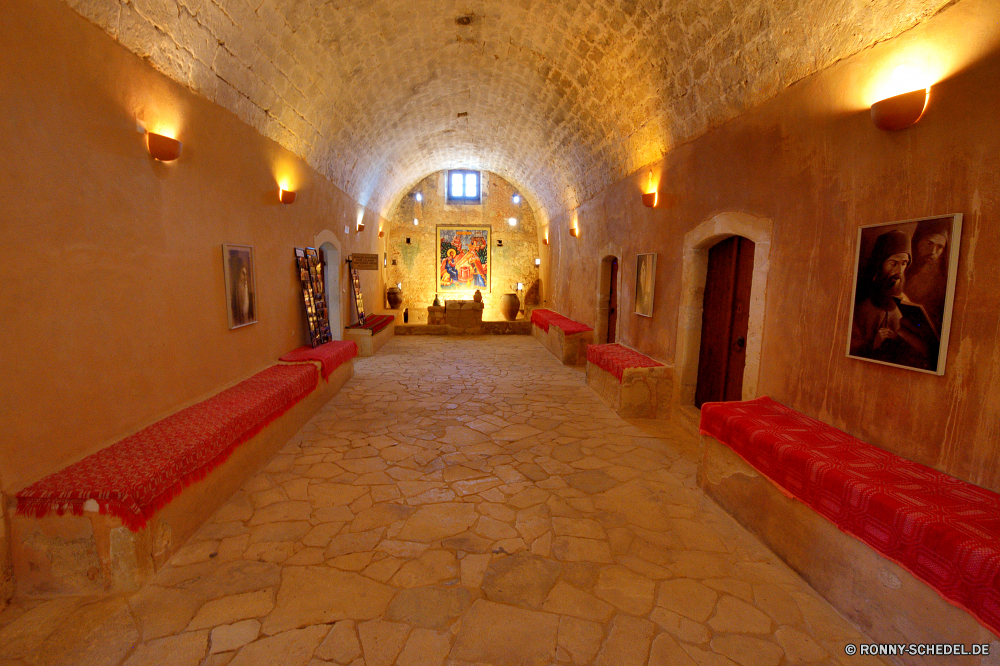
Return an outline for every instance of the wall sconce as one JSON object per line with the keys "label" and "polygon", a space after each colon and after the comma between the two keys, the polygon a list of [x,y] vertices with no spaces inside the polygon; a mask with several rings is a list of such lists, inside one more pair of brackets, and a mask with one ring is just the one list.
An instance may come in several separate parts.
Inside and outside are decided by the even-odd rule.
{"label": "wall sconce", "polygon": [[579,231],[578,227],[571,227],[569,231],[570,235],[574,237],[574,238],[578,238],[579,236]]}
{"label": "wall sconce", "polygon": [[295,200],[296,196],[296,192],[287,190],[283,188],[279,187],[279,199],[280,203],[285,204],[292,204]]}
{"label": "wall sconce", "polygon": [[166,136],[153,133],[147,131],[146,135],[147,139],[147,148],[151,156],[158,161],[169,162],[177,159],[180,154],[182,145],[180,141]]}
{"label": "wall sconce", "polygon": [[423,198],[421,191],[414,194],[416,202],[422,202]]}
{"label": "wall sconce", "polygon": [[549,243],[549,239],[547,235],[544,237],[543,238],[543,243],[544,245],[548,245]]}
{"label": "wall sconce", "polygon": [[892,72],[889,84],[892,91],[904,90],[901,94],[894,94],[871,105],[871,118],[877,128],[887,131],[895,131],[907,128],[918,122],[926,109],[929,99],[930,87],[919,71],[907,65],[899,65]]}
{"label": "wall sconce", "polygon": [[520,204],[521,200],[521,196],[519,194],[515,193],[512,198],[512,200],[515,205]]}
{"label": "wall sconce", "polygon": [[383,238],[385,234],[385,233],[383,230],[379,230],[378,236],[379,238]]}
{"label": "wall sconce", "polygon": [[357,225],[356,232],[359,233],[363,232],[365,228],[365,224],[362,222],[358,222]]}
{"label": "wall sconce", "polygon": [[650,170],[647,183],[647,192],[642,194],[642,203],[647,207],[652,208],[656,206],[658,199],[658,193],[653,183],[653,175],[651,170]]}
{"label": "wall sconce", "polygon": [[536,267],[539,267],[541,263],[541,259],[539,258],[535,258],[534,263]]}
{"label": "wall sconce", "polygon": [[419,220],[416,218],[414,218],[413,223],[416,227],[419,223]]}
{"label": "wall sconce", "polygon": [[508,222],[509,226],[513,227],[517,225],[517,219],[514,217],[510,217],[509,219],[508,217]]}

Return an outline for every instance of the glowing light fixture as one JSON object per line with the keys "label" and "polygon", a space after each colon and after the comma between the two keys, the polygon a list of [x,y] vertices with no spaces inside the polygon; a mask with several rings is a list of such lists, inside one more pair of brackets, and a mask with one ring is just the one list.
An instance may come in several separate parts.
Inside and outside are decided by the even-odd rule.
{"label": "glowing light fixture", "polygon": [[534,262],[536,267],[539,267],[541,263],[541,259],[539,258],[535,258]]}
{"label": "glowing light fixture", "polygon": [[182,145],[180,141],[167,136],[153,133],[147,131],[146,135],[147,141],[147,148],[151,156],[158,161],[169,162],[175,160],[179,157]]}
{"label": "glowing light fixture", "polygon": [[278,191],[279,197],[279,201],[283,204],[292,204],[295,200],[296,196],[296,192],[286,189],[285,185],[280,186]]}
{"label": "glowing light fixture", "polygon": [[384,231],[380,229],[378,235],[379,238],[383,238],[384,236]]}
{"label": "glowing light fixture", "polygon": [[578,238],[579,236],[579,228],[577,227],[571,227],[569,231],[570,235],[574,237],[574,238]]}
{"label": "glowing light fixture", "polygon": [[364,231],[366,225],[362,222],[358,222],[356,231],[359,233]]}
{"label": "glowing light fixture", "polygon": [[510,217],[512,218],[508,218],[508,224],[512,227],[516,226],[517,224],[517,219],[514,217]]}
{"label": "glowing light fixture", "polygon": [[919,121],[925,111],[929,100],[930,86],[926,76],[910,65],[900,65],[893,70],[886,92],[889,96],[871,105],[871,115],[873,123],[880,129],[887,131],[895,131],[907,128]]}
{"label": "glowing light fixture", "polygon": [[642,201],[645,206],[651,208],[655,207],[658,201],[658,193],[656,186],[653,182],[653,174],[651,169],[648,176],[646,192],[642,194]]}
{"label": "glowing light fixture", "polygon": [[422,193],[418,191],[415,195],[415,200],[418,202],[422,202],[423,198]]}
{"label": "glowing light fixture", "polygon": [[512,198],[513,203],[516,204],[520,204],[521,200],[521,196],[519,194],[515,193]]}
{"label": "glowing light fixture", "polygon": [[415,226],[419,224],[419,220],[416,218],[414,218],[413,223]]}

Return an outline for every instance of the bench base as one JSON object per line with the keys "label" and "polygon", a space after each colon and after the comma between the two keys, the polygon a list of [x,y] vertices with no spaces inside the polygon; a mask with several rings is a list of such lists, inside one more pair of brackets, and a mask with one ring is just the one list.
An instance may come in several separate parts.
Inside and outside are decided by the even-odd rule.
{"label": "bench base", "polygon": [[385,328],[374,335],[373,336],[370,330],[364,329],[344,329],[343,340],[352,340],[357,344],[358,350],[357,357],[369,357],[373,355],[394,335],[395,323],[391,323]]}
{"label": "bench base", "polygon": [[554,325],[550,325],[547,332],[536,324],[532,323],[531,328],[533,336],[565,365],[586,365],[586,347],[592,343],[593,331],[588,331],[566,335],[563,330]]}
{"label": "bench base", "polygon": [[[787,496],[726,445],[712,437],[702,435],[703,462],[699,470],[699,486],[742,525],[761,539],[766,546],[798,573],[818,592],[876,643],[994,643],[1000,649],[997,637],[964,611],[946,601],[932,588],[861,541],[845,533],[805,504]],[[948,664],[982,664],[983,657],[947,657]],[[927,657],[903,656],[901,664],[926,664]]]}
{"label": "bench base", "polygon": [[117,594],[135,591],[180,548],[195,531],[208,519],[325,404],[331,399],[353,374],[353,362],[346,362],[340,366],[311,393],[249,440],[236,448],[228,459],[209,473],[204,479],[186,488],[154,516],[142,530],[133,533],[116,517],[85,510],[83,516],[50,514],[42,518],[14,514],[14,499],[10,498],[6,509],[10,527],[10,552],[17,597]]}
{"label": "bench base", "polygon": [[629,368],[624,371],[621,382],[611,373],[591,362],[586,363],[587,383],[602,399],[608,405],[624,418],[640,418],[669,420],[671,416],[671,399],[673,384],[673,373],[671,367],[664,366],[645,368]]}

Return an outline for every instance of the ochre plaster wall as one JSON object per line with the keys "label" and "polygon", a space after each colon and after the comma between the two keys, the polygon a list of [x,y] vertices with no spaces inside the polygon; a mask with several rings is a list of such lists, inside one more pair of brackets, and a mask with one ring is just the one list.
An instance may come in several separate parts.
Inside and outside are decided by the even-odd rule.
{"label": "ochre plaster wall", "polygon": [[[304,318],[292,247],[312,244],[317,234],[328,228],[340,239],[344,253],[378,251],[379,217],[365,210],[366,231],[353,233],[361,206],[279,146],[226,111],[167,79],[63,3],[46,0],[3,0],[0,9],[0,99],[8,100],[0,119],[0,320],[0,411],[4,425],[0,441],[0,474],[6,494],[275,362],[279,355],[305,342]],[[258,323],[234,331],[227,328],[221,244],[249,244],[255,247]],[[137,117],[151,127],[174,125],[184,145],[180,159],[171,164],[153,162],[136,127]],[[289,177],[299,194],[293,206],[276,203],[277,177]],[[365,297],[372,303],[381,304],[380,272],[364,273]],[[345,322],[349,311],[346,291],[342,302]]]}
{"label": "ochre plaster wall", "polygon": [[[425,323],[427,319],[426,307],[432,304],[436,292],[438,267],[440,263],[437,241],[437,227],[441,225],[489,226],[491,230],[491,291],[483,290],[484,320],[501,320],[500,303],[502,295],[513,291],[512,285],[523,282],[522,303],[538,304],[541,291],[539,272],[534,263],[539,254],[537,221],[528,204],[523,198],[519,204],[513,203],[513,196],[517,191],[512,184],[494,173],[481,171],[483,190],[482,205],[449,205],[446,200],[446,171],[439,171],[424,178],[403,197],[390,217],[391,222],[386,235],[389,264],[386,280],[387,285],[403,283],[404,307],[409,308],[410,323]],[[474,290],[467,293],[440,293],[442,300],[471,299]],[[419,191],[424,199],[418,203],[413,195]],[[518,220],[513,228],[507,221],[512,217]],[[503,247],[497,247],[497,240],[503,240]],[[413,224],[414,217],[419,220],[418,226]]]}
{"label": "ochre plaster wall", "polygon": [[[624,249],[621,307],[623,342],[671,364],[675,359],[683,237],[698,224],[726,211],[773,220],[758,392],[899,454],[1000,492],[1000,253],[1000,56],[1000,4],[984,0],[963,0],[910,32],[861,53],[795,85],[766,104],[665,156],[550,224],[553,308],[575,319],[595,325],[600,249],[611,241]],[[959,270],[946,374],[941,377],[845,358],[858,226],[949,213],[964,213]],[[916,54],[947,59],[953,50],[963,50],[969,62],[933,87],[925,118],[908,130],[889,134],[875,128],[865,105],[856,103],[857,89],[868,86],[874,73]],[[658,252],[654,313],[650,320],[633,314],[636,253]],[[651,211],[639,201],[650,168],[659,184],[661,205]],[[580,237],[574,240],[567,231],[579,223]]]}

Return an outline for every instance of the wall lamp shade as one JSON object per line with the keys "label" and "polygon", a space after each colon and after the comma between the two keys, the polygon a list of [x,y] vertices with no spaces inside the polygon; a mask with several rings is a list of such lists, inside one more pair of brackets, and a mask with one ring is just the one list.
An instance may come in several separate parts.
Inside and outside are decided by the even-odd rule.
{"label": "wall lamp shade", "polygon": [[358,222],[356,231],[359,233],[363,232],[365,228],[365,224],[362,222]]}
{"label": "wall lamp shade", "polygon": [[182,145],[180,141],[163,135],[147,132],[147,148],[151,156],[160,161],[167,162],[175,160],[179,157]]}
{"label": "wall lamp shade", "polygon": [[871,108],[872,121],[879,129],[887,131],[896,131],[908,128],[917,122],[922,116],[926,109],[929,98],[930,87],[905,93],[884,99],[873,104]]}
{"label": "wall lamp shade", "polygon": [[535,258],[534,263],[536,267],[540,266],[541,262],[541,259],[539,258]]}
{"label": "wall lamp shade", "polygon": [[548,245],[549,244],[549,240],[547,236],[543,238],[543,243],[544,245]]}
{"label": "wall lamp shade", "polygon": [[571,227],[569,231],[570,235],[574,237],[574,238],[579,237],[579,231],[578,227]]}
{"label": "wall lamp shade", "polygon": [[646,193],[642,194],[642,201],[645,206],[651,208],[655,207],[658,201],[658,192],[654,191],[655,192]]}
{"label": "wall lamp shade", "polygon": [[296,196],[296,192],[283,189],[279,187],[279,201],[283,204],[290,204],[294,203]]}
{"label": "wall lamp shade", "polygon": [[382,230],[380,230],[378,234],[379,239],[380,238],[383,238],[385,234],[386,233]]}

